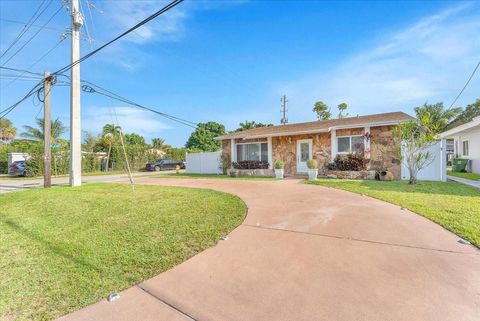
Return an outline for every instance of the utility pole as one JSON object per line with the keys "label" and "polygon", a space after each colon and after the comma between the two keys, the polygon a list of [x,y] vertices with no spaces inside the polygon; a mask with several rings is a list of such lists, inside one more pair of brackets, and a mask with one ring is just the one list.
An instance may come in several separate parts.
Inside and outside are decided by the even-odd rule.
{"label": "utility pole", "polygon": [[[76,63],[71,68],[71,80],[70,129],[70,163],[69,180],[70,186],[81,186],[81,131],[80,92],[80,64]],[[71,63],[74,63],[80,59],[80,40],[79,42],[80,29],[83,25],[83,17],[79,10],[79,0],[71,0]]]}
{"label": "utility pole", "polygon": [[288,109],[286,108],[286,104],[288,101],[288,100],[286,96],[287,95],[283,95],[280,100],[281,102],[281,112],[283,116],[282,116],[281,120],[281,124],[285,125],[286,124],[288,123],[288,119],[286,116]]}
{"label": "utility pole", "polygon": [[44,84],[43,88],[44,96],[44,188],[51,188],[51,116],[50,95],[51,87],[53,84],[52,78],[49,72],[45,71],[44,74]]}

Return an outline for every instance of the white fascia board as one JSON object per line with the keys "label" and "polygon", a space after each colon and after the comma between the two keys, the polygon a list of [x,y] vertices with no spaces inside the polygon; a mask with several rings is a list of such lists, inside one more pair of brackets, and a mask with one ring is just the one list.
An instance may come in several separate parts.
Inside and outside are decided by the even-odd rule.
{"label": "white fascia board", "polygon": [[477,126],[480,126],[480,117],[475,117],[472,121],[449,130],[442,133],[440,135],[441,138],[452,138],[451,136],[457,135],[463,131],[465,131],[473,128]]}

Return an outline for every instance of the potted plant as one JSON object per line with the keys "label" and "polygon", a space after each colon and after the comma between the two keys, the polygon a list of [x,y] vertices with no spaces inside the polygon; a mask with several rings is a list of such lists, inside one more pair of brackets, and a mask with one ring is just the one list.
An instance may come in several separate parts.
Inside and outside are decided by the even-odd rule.
{"label": "potted plant", "polygon": [[311,159],[307,161],[308,173],[308,179],[311,180],[316,180],[318,175],[318,163],[316,160],[312,159]]}
{"label": "potted plant", "polygon": [[279,160],[275,162],[274,167],[275,175],[277,179],[283,179],[284,177],[284,168],[285,164],[283,161]]}

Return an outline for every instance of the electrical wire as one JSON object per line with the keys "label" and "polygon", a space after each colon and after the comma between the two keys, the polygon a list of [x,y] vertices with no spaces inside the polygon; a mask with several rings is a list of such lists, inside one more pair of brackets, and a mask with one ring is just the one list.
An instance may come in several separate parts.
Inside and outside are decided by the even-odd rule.
{"label": "electrical wire", "polygon": [[170,3],[150,16],[134,26],[113,39],[84,56],[68,65],[51,74],[61,74],[70,69],[74,66],[82,62],[95,54],[116,41],[133,31],[166,12],[185,0],[175,0]]}
{"label": "electrical wire", "polygon": [[89,93],[96,93],[128,104],[154,113],[168,119],[193,128],[197,128],[197,124],[194,122],[180,118],[180,117],[175,116],[144,106],[133,101],[123,97],[108,90],[99,86],[88,81],[82,80],[81,82],[88,85],[82,85],[82,91]]}
{"label": "electrical wire", "polygon": [[[60,41],[57,43],[50,49],[26,69],[31,69],[46,57],[60,45],[60,44],[66,39],[62,37]],[[3,89],[7,88],[9,86],[18,79],[18,78],[16,78],[11,81],[1,88]],[[24,70],[18,77],[20,78],[22,76],[27,72],[28,72],[28,70]]]}
{"label": "electrical wire", "polygon": [[[0,18],[0,22],[1,21],[12,23],[20,24],[25,26],[25,25],[33,27],[39,28],[42,26],[37,24],[32,23],[28,23],[16,20]],[[47,30],[58,31],[63,32],[64,30],[60,28],[51,27],[45,26],[44,29]]]}
{"label": "electrical wire", "polygon": [[26,73],[34,75],[38,75],[42,77],[43,79],[43,75],[42,73],[38,73],[32,72],[28,70],[15,68],[7,67],[0,66],[0,69],[2,69],[6,70],[19,72]]}
{"label": "electrical wire", "polygon": [[52,19],[63,9],[64,5],[63,2],[62,4],[58,10],[54,12],[54,13],[33,35],[12,55],[4,62],[3,62],[2,66],[6,65],[11,59],[12,59],[35,38]]}
{"label": "electrical wire", "polygon": [[462,89],[453,101],[449,108],[450,110],[462,94],[472,79],[480,65],[480,61],[479,61],[473,71]]}
{"label": "electrical wire", "polygon": [[[52,2],[54,0],[50,0],[50,1],[44,9],[37,15],[46,0],[43,0],[40,5],[25,25],[24,27],[17,36],[14,40],[0,56],[0,60],[20,39],[29,29],[32,25],[43,13],[49,6]],[[31,20],[36,16],[35,20]]]}
{"label": "electrical wire", "polygon": [[43,81],[40,81],[21,99],[17,102],[9,107],[1,111],[0,112],[0,119],[2,119],[5,117],[12,111],[16,108],[23,102],[36,93],[41,87],[42,89]]}

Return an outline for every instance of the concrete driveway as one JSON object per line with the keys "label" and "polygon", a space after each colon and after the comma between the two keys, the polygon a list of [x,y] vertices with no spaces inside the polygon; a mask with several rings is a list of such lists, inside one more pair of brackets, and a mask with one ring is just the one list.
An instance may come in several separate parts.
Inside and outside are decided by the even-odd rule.
{"label": "concrete driveway", "polygon": [[112,302],[103,301],[64,317],[59,320],[325,320],[480,320],[480,251],[472,246],[457,243],[460,238],[426,219],[399,207],[367,197],[325,187],[301,184],[298,180],[262,181],[211,179],[161,179],[143,178],[140,183],[210,188],[239,195],[248,205],[248,215],[243,224],[233,231],[226,240],[172,269],[123,292],[120,299]]}

